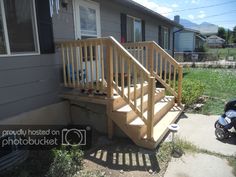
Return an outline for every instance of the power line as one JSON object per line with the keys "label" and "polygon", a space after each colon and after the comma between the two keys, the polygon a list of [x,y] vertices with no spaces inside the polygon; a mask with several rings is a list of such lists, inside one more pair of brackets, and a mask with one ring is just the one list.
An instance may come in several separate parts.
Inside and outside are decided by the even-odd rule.
{"label": "power line", "polygon": [[164,13],[162,14],[167,14],[172,13],[186,11],[191,10],[195,10],[205,8],[214,7],[223,5],[231,3],[235,3],[236,1],[235,0],[231,0],[233,1],[230,1],[222,3],[214,4],[206,6],[194,7],[196,8],[190,8],[178,10],[173,11]]}
{"label": "power line", "polygon": [[206,16],[202,18],[197,18],[199,19],[203,19],[213,17],[225,15],[225,14],[236,13],[236,10],[232,10],[232,11],[225,12],[223,13],[217,14]]}
{"label": "power line", "polygon": [[218,20],[220,21],[216,20],[218,21],[213,21],[212,23],[224,22],[228,23],[226,22],[235,22],[236,24],[236,21],[234,20]]}

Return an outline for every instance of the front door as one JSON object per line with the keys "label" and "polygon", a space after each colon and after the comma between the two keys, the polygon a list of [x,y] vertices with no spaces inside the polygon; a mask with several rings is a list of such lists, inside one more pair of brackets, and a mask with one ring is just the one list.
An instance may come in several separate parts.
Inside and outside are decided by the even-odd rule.
{"label": "front door", "polygon": [[[75,0],[73,1],[74,9],[74,17],[75,23],[74,21],[75,27],[75,37],[77,40],[91,38],[96,38],[101,37],[100,15],[100,8],[99,3],[89,0]],[[101,74],[100,55],[100,47],[98,47],[98,70],[95,70],[96,66],[94,52],[96,49],[94,45],[92,51],[93,54],[90,53],[89,47],[86,49],[89,56],[89,61],[87,63],[87,71],[86,68],[86,64],[84,60],[83,65],[82,67],[85,68],[82,72],[86,74],[82,76],[84,77],[86,81],[84,82],[95,82],[96,76],[97,73],[99,78],[102,78]],[[94,71],[91,71],[92,67]],[[93,73],[93,77],[91,77],[92,75],[91,74]],[[90,60],[93,60],[92,63]]]}
{"label": "front door", "polygon": [[93,38],[101,37],[100,12],[100,8],[99,3],[88,0],[74,0],[75,20],[75,35],[76,39],[80,39]]}

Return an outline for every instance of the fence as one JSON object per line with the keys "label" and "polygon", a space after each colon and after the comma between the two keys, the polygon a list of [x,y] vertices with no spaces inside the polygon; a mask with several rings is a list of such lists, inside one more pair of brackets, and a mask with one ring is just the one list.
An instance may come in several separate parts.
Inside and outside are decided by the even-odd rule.
{"label": "fence", "polygon": [[197,62],[214,61],[224,60],[231,61],[236,61],[236,48],[219,48],[217,49],[209,49],[209,51],[207,52],[187,52],[189,51],[183,52],[175,52],[174,58],[178,61],[181,62]]}

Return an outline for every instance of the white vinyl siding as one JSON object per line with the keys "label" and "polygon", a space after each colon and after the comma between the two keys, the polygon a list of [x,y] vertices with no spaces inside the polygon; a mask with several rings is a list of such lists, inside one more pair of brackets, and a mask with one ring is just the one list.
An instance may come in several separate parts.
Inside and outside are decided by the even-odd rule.
{"label": "white vinyl siding", "polygon": [[193,51],[194,49],[194,33],[186,32],[182,33],[179,34],[178,46],[179,44],[178,48],[179,46],[179,51],[183,52],[186,51]]}

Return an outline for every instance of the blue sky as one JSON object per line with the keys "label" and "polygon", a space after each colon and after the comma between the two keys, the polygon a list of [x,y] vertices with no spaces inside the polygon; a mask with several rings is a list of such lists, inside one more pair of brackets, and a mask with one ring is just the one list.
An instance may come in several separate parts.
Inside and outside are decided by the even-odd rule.
{"label": "blue sky", "polygon": [[[180,18],[183,18],[191,21],[195,23],[199,24],[203,22],[207,22],[215,24],[219,26],[222,26],[226,28],[233,29],[234,26],[236,26],[236,0],[181,0],[183,1],[177,0],[133,0],[161,14],[171,19],[176,15],[180,15]],[[188,9],[201,7],[205,7],[207,6],[213,6],[213,7],[202,8],[189,10],[185,10],[184,9]],[[214,5],[220,4],[222,4],[217,6]],[[184,11],[179,11],[180,10],[184,10]]]}

